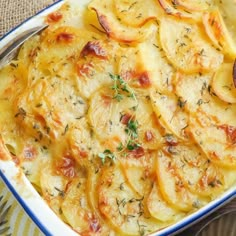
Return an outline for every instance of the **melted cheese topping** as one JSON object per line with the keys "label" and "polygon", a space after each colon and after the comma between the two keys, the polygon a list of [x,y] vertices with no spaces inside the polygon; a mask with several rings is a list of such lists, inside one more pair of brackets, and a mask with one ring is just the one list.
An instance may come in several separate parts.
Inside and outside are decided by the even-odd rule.
{"label": "melted cheese topping", "polygon": [[170,225],[202,207],[234,185],[236,180],[236,90],[233,85],[232,70],[236,55],[235,44],[236,27],[235,23],[236,1],[187,1],[149,0],[144,4],[142,0],[130,1],[100,0],[92,0],[86,8],[80,8],[74,1],[66,2],[61,8],[47,16],[45,20],[50,25],[44,32],[28,40],[22,47],[17,58],[0,71],[0,125],[1,143],[0,158],[13,160],[23,171],[55,213],[81,235],[147,235]]}

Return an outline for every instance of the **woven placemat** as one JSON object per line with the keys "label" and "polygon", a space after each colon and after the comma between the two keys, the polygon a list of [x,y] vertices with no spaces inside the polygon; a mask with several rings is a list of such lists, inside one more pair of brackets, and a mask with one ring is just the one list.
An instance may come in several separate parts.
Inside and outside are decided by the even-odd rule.
{"label": "woven placemat", "polygon": [[40,10],[48,5],[49,5],[55,1],[51,0],[0,0],[0,37],[10,30],[11,29],[20,23],[24,20],[33,15]]}

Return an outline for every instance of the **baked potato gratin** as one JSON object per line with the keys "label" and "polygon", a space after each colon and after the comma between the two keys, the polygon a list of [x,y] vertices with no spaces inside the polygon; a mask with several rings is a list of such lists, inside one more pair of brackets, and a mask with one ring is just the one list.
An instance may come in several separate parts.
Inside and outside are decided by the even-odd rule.
{"label": "baked potato gratin", "polygon": [[236,184],[236,66],[234,62],[236,57],[236,2],[232,0],[217,1],[208,0],[93,0],[81,7],[78,0],[66,1],[61,8],[47,16],[45,20],[50,26],[40,34],[30,39],[22,46],[17,58],[0,70],[0,154],[2,160],[13,160],[22,170],[43,198],[57,215],[81,235],[148,235],[172,224],[202,207]]}

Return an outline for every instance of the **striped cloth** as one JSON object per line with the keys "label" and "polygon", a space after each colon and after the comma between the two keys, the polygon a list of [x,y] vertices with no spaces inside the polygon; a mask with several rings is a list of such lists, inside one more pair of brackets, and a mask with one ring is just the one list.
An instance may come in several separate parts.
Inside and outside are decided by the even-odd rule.
{"label": "striped cloth", "polygon": [[36,226],[31,220],[20,205],[15,199],[13,196],[5,186],[0,178],[0,222],[1,220],[0,229],[0,235],[13,236],[41,236],[43,235]]}

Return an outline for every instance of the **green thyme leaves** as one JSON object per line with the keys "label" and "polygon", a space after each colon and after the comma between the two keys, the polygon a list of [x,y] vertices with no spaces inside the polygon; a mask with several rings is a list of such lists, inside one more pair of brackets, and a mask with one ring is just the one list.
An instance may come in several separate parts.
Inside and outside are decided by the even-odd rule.
{"label": "green thyme leaves", "polygon": [[98,154],[98,156],[101,160],[103,165],[104,163],[105,165],[105,161],[108,159],[109,159],[113,161],[115,160],[115,156],[109,149],[105,149],[107,150],[104,150],[104,152]]}
{"label": "green thyme leaves", "polygon": [[119,75],[117,75],[109,74],[110,78],[113,80],[113,84],[111,88],[115,91],[115,95],[114,93],[113,99],[117,99],[115,100],[120,101],[124,99],[124,96],[130,97],[136,100],[136,97],[133,90],[132,89],[123,78]]}

